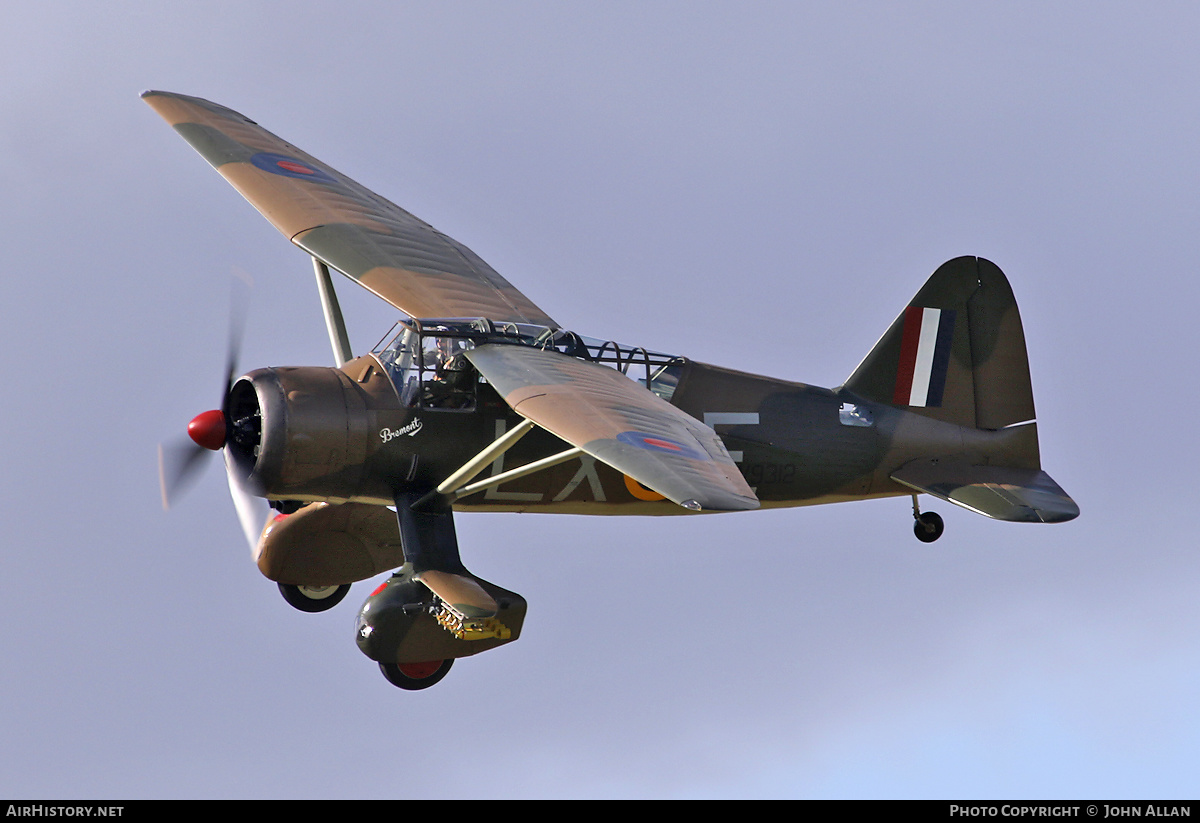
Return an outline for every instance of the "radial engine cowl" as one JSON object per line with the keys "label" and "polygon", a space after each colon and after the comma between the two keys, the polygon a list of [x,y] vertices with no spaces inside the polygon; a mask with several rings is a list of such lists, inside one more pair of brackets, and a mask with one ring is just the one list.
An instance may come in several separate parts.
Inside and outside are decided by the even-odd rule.
{"label": "radial engine cowl", "polygon": [[242,377],[231,389],[227,406],[231,430],[228,439],[228,453],[238,474],[256,493],[273,498],[302,499],[324,499],[333,502],[347,501],[359,491],[368,441],[368,421],[365,398],[351,379],[339,369],[315,367],[258,369]]}

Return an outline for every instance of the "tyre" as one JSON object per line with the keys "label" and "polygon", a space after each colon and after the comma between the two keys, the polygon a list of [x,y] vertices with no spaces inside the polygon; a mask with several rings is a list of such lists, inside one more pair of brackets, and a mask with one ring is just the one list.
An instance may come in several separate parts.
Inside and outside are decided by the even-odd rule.
{"label": "tyre", "polygon": [[380,668],[383,674],[388,681],[399,688],[407,690],[421,690],[432,686],[439,682],[448,672],[454,662],[453,658],[440,661],[432,661],[420,663],[408,663],[404,664],[380,663]]}
{"label": "tyre", "polygon": [[287,602],[296,609],[310,613],[316,613],[323,612],[337,605],[346,595],[350,589],[350,584],[321,587],[300,586],[280,583],[279,588],[282,595]]}
{"label": "tyre", "polygon": [[931,543],[937,540],[942,534],[944,530],[944,521],[936,512],[923,512],[916,519],[914,526],[914,532],[918,540],[925,543]]}

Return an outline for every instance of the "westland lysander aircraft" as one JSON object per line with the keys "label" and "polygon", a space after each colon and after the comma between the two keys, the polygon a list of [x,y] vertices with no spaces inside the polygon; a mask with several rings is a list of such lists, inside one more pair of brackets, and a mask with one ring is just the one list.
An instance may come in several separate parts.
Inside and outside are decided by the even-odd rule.
{"label": "westland lysander aircraft", "polygon": [[[300,609],[320,612],[341,600],[351,583],[396,570],[365,602],[357,619],[357,643],[393,684],[411,690],[438,683],[453,661],[518,639],[527,607],[522,597],[470,574],[460,558],[453,518],[455,510],[651,515],[733,511],[912,495],[917,539],[930,543],[943,533],[942,518],[917,506],[922,493],[1002,521],[1061,522],[1078,516],[1077,504],[1042,470],[1024,335],[1012,290],[998,267],[974,256],[951,260],[936,271],[840,388],[828,389],[740,372],[569,332],[463,245],[228,108],[196,98],[150,90],[142,98],[283,234],[312,257],[337,366],[257,369],[235,380],[232,364],[221,409],[199,414],[188,427],[192,451],[162,463],[164,500],[206,449],[222,450],[239,513],[254,496],[266,498],[277,514],[251,533],[257,567]],[[405,316],[370,354],[353,357],[329,271],[335,269],[397,308]]]}

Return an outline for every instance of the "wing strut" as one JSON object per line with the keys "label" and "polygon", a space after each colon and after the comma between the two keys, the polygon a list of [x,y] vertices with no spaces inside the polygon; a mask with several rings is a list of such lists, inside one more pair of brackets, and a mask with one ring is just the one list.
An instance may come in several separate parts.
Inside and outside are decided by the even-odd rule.
{"label": "wing strut", "polygon": [[532,474],[582,456],[586,453],[582,448],[574,447],[558,453],[497,474],[474,483],[469,482],[481,471],[510,449],[536,425],[532,420],[523,419],[521,423],[506,432],[439,484],[436,489],[420,498],[411,504],[416,511],[428,510],[434,502],[440,500],[443,506],[449,498],[461,498],[500,484]]}
{"label": "wing strut", "polygon": [[457,499],[486,489],[551,467],[586,454],[582,448],[575,447],[551,456],[511,469],[458,489],[454,492]]}
{"label": "wing strut", "polygon": [[313,263],[324,316],[336,364],[338,368],[353,359],[352,352],[344,320],[334,288],[328,267],[314,256]]}
{"label": "wing strut", "polygon": [[492,463],[511,448],[534,427],[534,422],[525,418],[522,422],[504,434],[444,480],[435,490],[437,495],[450,495],[472,480],[484,468]]}

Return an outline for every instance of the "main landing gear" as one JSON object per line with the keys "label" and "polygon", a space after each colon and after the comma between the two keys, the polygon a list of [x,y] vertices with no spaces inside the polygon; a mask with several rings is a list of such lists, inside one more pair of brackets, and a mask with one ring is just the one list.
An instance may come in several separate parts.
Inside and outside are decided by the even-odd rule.
{"label": "main landing gear", "polygon": [[914,533],[918,540],[925,543],[931,543],[937,540],[942,534],[944,530],[944,522],[940,515],[934,512],[920,512],[916,493],[913,498]]}
{"label": "main landing gear", "polygon": [[397,664],[380,662],[379,666],[385,678],[394,685],[402,689],[415,691],[431,687],[437,683],[447,674],[454,662],[453,657],[445,660],[416,663]]}
{"label": "main landing gear", "polygon": [[310,586],[302,586],[280,583],[278,586],[283,597],[290,605],[299,610],[310,613],[316,613],[323,612],[337,605],[346,595],[350,589],[350,584],[318,587]]}

